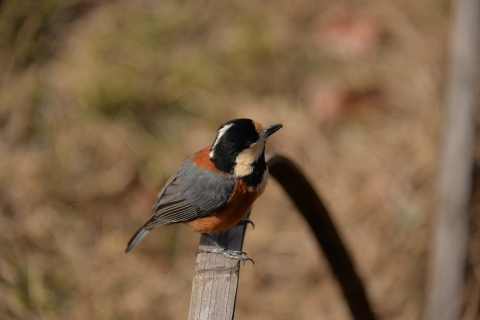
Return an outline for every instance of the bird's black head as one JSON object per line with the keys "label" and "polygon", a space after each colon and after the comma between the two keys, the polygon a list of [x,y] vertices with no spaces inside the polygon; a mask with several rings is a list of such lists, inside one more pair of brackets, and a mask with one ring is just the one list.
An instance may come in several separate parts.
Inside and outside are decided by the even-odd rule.
{"label": "bird's black head", "polygon": [[244,177],[249,175],[258,170],[262,171],[262,175],[266,168],[264,156],[265,144],[268,137],[283,126],[279,124],[266,127],[250,119],[236,119],[227,122],[220,126],[216,137],[210,151],[210,158],[218,169],[231,174],[237,177]]}

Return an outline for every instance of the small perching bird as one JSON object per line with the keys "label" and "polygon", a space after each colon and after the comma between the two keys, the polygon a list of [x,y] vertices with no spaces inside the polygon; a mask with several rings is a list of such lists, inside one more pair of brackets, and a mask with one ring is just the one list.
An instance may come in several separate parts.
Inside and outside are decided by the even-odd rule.
{"label": "small perching bird", "polygon": [[[214,233],[226,230],[234,226],[242,220],[250,211],[255,200],[264,192],[268,178],[268,171],[265,159],[265,147],[267,138],[281,128],[281,123],[265,127],[251,119],[236,119],[227,122],[220,126],[216,137],[211,147],[207,147],[192,155],[167,182],[157,195],[153,209],[154,213],[134,235],[129,242],[126,251],[127,253],[154,228],[158,226],[179,223],[184,223],[195,231],[205,234]],[[251,260],[241,252],[223,249],[209,237],[216,248],[207,251],[223,254],[228,257],[243,260]]]}

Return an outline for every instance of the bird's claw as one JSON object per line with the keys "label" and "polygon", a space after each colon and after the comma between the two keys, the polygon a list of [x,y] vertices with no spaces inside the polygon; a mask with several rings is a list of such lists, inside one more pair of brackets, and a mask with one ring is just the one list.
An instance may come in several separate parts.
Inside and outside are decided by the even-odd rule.
{"label": "bird's claw", "polygon": [[245,261],[251,261],[254,265],[254,260],[248,257],[245,252],[241,251],[231,250],[219,248],[214,248],[211,247],[207,248],[202,248],[198,249],[196,253],[200,253],[204,252],[211,253],[221,254],[228,258],[243,261],[245,265]]}
{"label": "bird's claw", "polygon": [[240,224],[244,224],[246,226],[247,224],[251,224],[253,229],[255,229],[255,225],[253,221],[246,217],[242,219],[239,223]]}

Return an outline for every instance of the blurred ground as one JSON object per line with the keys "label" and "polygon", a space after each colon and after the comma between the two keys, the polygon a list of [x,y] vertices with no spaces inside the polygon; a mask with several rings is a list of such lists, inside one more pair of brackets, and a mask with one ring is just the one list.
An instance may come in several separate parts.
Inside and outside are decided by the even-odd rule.
{"label": "blurred ground", "polygon": [[[0,277],[0,319],[186,319],[198,236],[182,225],[159,228],[127,256],[124,251],[128,239],[142,223],[158,189],[189,155],[212,142],[219,124],[236,117],[250,117],[266,125],[283,122],[284,128],[269,140],[269,150],[288,156],[300,165],[327,203],[358,267],[380,319],[421,319],[424,303],[429,230],[435,203],[434,192],[441,126],[449,9],[448,1],[267,1],[127,1],[57,0],[27,1],[3,0],[0,4]],[[244,248],[257,264],[242,267],[236,311],[236,319],[348,319],[349,313],[328,267],[305,225],[273,179],[266,193],[256,204],[252,217],[257,228],[248,231]],[[475,319],[479,294],[474,285],[465,301],[465,319]],[[478,284],[478,268],[471,267],[471,283]]]}

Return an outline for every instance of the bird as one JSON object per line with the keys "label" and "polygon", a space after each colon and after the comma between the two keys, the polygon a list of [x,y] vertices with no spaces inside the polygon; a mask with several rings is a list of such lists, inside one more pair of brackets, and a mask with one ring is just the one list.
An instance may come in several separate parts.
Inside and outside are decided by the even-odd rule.
{"label": "bird", "polygon": [[268,178],[268,170],[265,159],[265,150],[267,138],[284,126],[280,124],[276,124],[265,127],[254,120],[242,118],[231,120],[221,125],[211,146],[205,147],[188,158],[166,183],[157,195],[152,209],[154,213],[138,230],[129,241],[126,249],[127,253],[156,227],[164,225],[183,223],[194,231],[204,234],[216,247],[200,250],[222,254],[227,257],[240,260],[252,260],[243,252],[226,249],[217,244],[209,234],[227,230],[242,221],[251,222],[246,216],[250,211],[255,201],[265,190]]}

